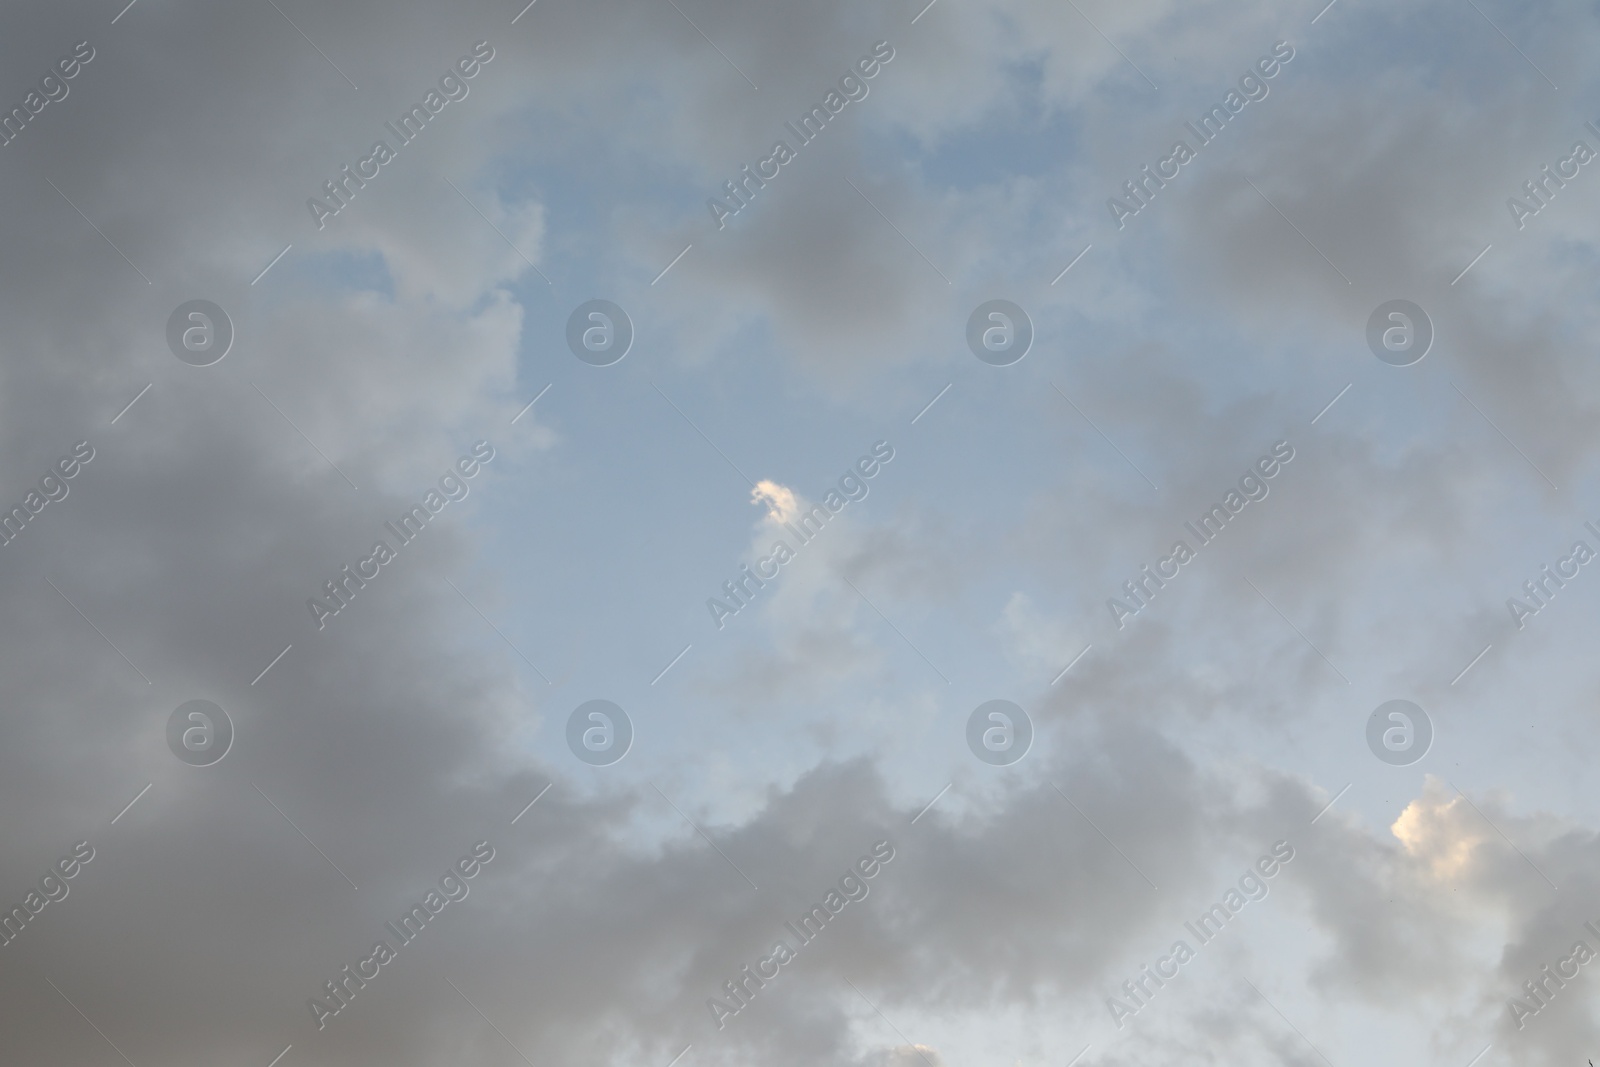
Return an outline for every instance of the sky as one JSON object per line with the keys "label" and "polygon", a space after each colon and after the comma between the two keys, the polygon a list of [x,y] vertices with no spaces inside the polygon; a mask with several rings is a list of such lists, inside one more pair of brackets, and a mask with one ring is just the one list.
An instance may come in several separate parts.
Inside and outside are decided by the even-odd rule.
{"label": "sky", "polygon": [[6,325],[0,384],[0,1061],[21,1064],[319,1067],[598,1063],[630,1067],[1129,1067],[1133,1064],[1579,1066],[1600,1051],[1600,796],[1593,791],[1600,555],[1600,375],[1590,357],[1600,245],[1600,22],[1592,5],[1468,0],[1201,3],[923,0],[754,7],[701,0],[378,2],[14,3],[0,16],[0,303]]}

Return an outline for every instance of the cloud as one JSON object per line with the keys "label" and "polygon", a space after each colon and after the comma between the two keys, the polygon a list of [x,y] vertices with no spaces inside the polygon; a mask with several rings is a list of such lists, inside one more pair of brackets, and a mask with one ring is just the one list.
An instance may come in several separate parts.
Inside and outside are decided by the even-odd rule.
{"label": "cloud", "polygon": [[767,507],[767,516],[774,523],[780,526],[791,521],[798,515],[800,510],[795,493],[788,488],[774,481],[764,479],[757,483],[751,494],[751,503],[759,503]]}
{"label": "cloud", "polygon": [[[0,554],[2,901],[17,902],[79,840],[97,855],[0,955],[9,1056],[68,1063],[121,1052],[133,1063],[354,1063],[514,1062],[926,1064],[994,1061],[1117,1064],[1206,1055],[1223,1062],[1470,1061],[1487,1043],[1517,1062],[1577,1062],[1598,1036],[1579,983],[1519,1030],[1505,1000],[1583,937],[1600,871],[1587,779],[1594,685],[1590,592],[1580,577],[1523,633],[1509,629],[1502,602],[1595,516],[1591,176],[1585,171],[1519,232],[1503,200],[1582,136],[1589,13],[1411,3],[1378,10],[1144,3],[743,7],[726,3],[559,5],[185,7],[145,0],[125,11],[16,10],[0,47],[17,101],[53,59],[87,38],[97,58],[1,152],[13,209],[1,216],[0,500],[21,500],[47,464],[87,438],[97,458]],[[1277,839],[1294,842],[1295,865],[1126,1031],[1113,1027],[1103,999]],[[844,445],[886,435],[898,457],[723,633],[706,629],[705,597],[812,508]],[[1278,38],[1298,54],[1263,99],[1130,224],[1114,231],[1103,200]],[[801,960],[720,1032],[704,1002],[880,838],[899,855]],[[1104,604],[1277,439],[1297,448],[1294,466],[1123,631]],[[872,87],[721,231],[704,203],[878,39],[897,50]],[[498,450],[472,487],[320,631],[305,605],[479,438]],[[497,57],[321,231],[304,202],[479,39]],[[323,1030],[306,1004],[478,840],[497,860]],[[1428,763],[1397,769],[1370,759],[1360,729],[1372,706],[1400,695],[1426,706],[1439,729]],[[1421,302],[1436,325],[1435,349],[1412,369],[1377,363],[1362,338],[1372,308],[1398,295]],[[1014,768],[979,765],[964,746],[965,717],[998,694],[1029,709],[1036,748]],[[962,335],[972,307],[1000,295],[1027,307],[1036,345],[1009,369],[973,361]],[[637,336],[625,361],[598,369],[566,352],[566,316],[595,296],[626,306]],[[612,768],[579,765],[564,739],[572,709],[602,695],[629,710],[636,747]],[[173,307],[200,296],[224,307],[235,347],[207,369],[176,361],[163,334]],[[196,769],[167,750],[166,718],[192,698],[224,706],[237,731],[225,760]]]}
{"label": "cloud", "polygon": [[1429,776],[1424,795],[1408,804],[1390,828],[1410,856],[1424,862],[1430,875],[1441,882],[1447,883],[1461,876],[1472,860],[1474,850],[1487,839],[1489,831],[1478,820],[1469,825],[1470,809],[1459,796],[1451,797],[1443,783]]}

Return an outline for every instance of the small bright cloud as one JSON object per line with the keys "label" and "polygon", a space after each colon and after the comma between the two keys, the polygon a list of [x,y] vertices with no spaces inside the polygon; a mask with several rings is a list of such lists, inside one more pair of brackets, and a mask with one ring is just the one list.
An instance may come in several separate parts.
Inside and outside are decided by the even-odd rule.
{"label": "small bright cloud", "polygon": [[1422,796],[1411,802],[1400,814],[1390,828],[1411,855],[1427,862],[1431,873],[1437,879],[1446,880],[1458,876],[1470,862],[1474,850],[1486,837],[1479,827],[1474,827],[1458,797],[1451,797],[1439,781],[1429,776]]}
{"label": "small bright cloud", "polygon": [[798,501],[793,491],[773,481],[764,479],[757,484],[752,491],[752,503],[760,503],[766,506],[770,518],[779,523],[788,522],[798,514]]}

